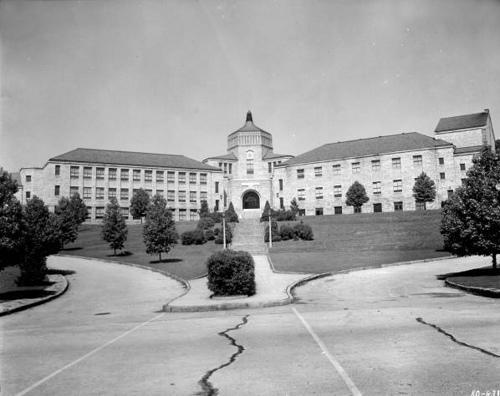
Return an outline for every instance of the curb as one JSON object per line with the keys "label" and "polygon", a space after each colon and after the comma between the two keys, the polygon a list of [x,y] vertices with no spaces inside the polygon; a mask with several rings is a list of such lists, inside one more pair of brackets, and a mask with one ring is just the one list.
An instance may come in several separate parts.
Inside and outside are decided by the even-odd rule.
{"label": "curb", "polygon": [[444,280],[445,285],[449,287],[465,291],[475,295],[492,298],[500,298],[500,290],[495,288],[487,288],[470,286],[466,286],[456,282],[451,281],[448,278]]}
{"label": "curb", "polygon": [[65,276],[60,274],[54,274],[48,276],[57,278],[56,284],[63,284],[62,288],[53,295],[38,299],[36,301],[28,302],[12,308],[8,308],[0,312],[0,317],[15,313],[21,311],[43,304],[61,296],[68,290],[69,286],[69,282]]}

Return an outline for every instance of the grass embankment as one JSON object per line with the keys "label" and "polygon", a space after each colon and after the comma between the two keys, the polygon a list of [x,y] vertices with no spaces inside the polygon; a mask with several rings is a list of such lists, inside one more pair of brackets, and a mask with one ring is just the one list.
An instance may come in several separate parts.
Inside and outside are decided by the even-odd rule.
{"label": "grass embankment", "polygon": [[336,216],[320,216],[302,217],[301,219],[312,227],[314,234],[314,241],[290,241],[276,242],[270,252],[270,256],[277,270],[288,271],[297,271],[314,273],[331,272],[368,266],[448,256],[447,252],[443,251],[443,240],[439,231],[441,219],[441,211],[431,211],[405,212],[363,214]]}
{"label": "grass embankment", "polygon": [[491,267],[483,267],[461,272],[451,274],[447,274],[443,277],[451,281],[464,287],[496,289],[500,290],[500,269],[496,269],[496,270]]}
{"label": "grass embankment", "polygon": [[[147,255],[142,235],[143,225],[139,224],[128,224],[128,237],[124,249],[125,254],[113,257],[113,251],[101,237],[101,225],[96,225],[85,224],[81,227],[78,239],[73,243],[68,245],[59,253],[124,262],[142,265],[163,270],[187,280],[195,278],[206,274],[206,259],[214,252],[222,249],[222,245],[216,245],[213,241],[209,241],[203,245],[194,245],[184,246],[180,242],[167,254],[162,254],[162,261],[158,263],[158,255]],[[177,222],[176,227],[179,235],[184,231],[196,229],[196,222]]]}

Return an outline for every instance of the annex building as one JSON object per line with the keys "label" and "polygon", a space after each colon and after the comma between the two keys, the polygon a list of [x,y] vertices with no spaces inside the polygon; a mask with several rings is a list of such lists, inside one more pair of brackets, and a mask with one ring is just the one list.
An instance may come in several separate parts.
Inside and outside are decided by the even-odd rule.
{"label": "annex building", "polygon": [[129,218],[130,201],[136,189],[143,188],[151,195],[159,194],[165,197],[177,220],[197,220],[201,201],[206,200],[211,209],[222,210],[232,202],[237,212],[244,217],[259,217],[267,200],[274,209],[288,208],[292,199],[296,197],[302,215],[352,214],[354,209],[345,204],[347,190],[356,180],[364,185],[370,200],[361,208],[361,212],[378,212],[420,209],[411,195],[415,179],[423,171],[436,183],[437,199],[426,207],[430,209],[438,208],[462,182],[474,156],[485,146],[495,151],[495,138],[489,110],[483,112],[440,119],[432,137],[416,132],[398,134],[326,144],[297,156],[274,153],[272,134],[255,125],[251,112],[247,113],[245,125],[228,135],[226,153],[207,158],[200,162],[182,155],[158,154],[79,148],[52,158],[42,168],[21,168],[20,173],[21,188],[18,194],[21,201],[25,201],[35,195],[41,198],[52,210],[61,197],[79,193],[89,207],[90,221],[98,221],[103,217],[106,203],[112,196],[117,198],[125,216]]}

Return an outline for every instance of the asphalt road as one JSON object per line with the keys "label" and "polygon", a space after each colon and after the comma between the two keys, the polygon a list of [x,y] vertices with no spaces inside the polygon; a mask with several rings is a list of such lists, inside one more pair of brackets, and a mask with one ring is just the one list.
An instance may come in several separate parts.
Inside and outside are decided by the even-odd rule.
{"label": "asphalt road", "polygon": [[376,395],[471,395],[473,391],[500,391],[500,301],[466,294],[443,286],[434,275],[489,264],[487,259],[450,260],[358,272],[320,279],[297,289],[298,304],[275,308],[203,313],[162,313],[157,311],[168,299],[182,292],[182,288],[175,282],[158,274],[117,264],[94,263],[86,260],[53,257],[50,266],[75,270],[76,274],[70,276],[71,287],[65,295],[47,304],[2,318],[1,385],[2,395],[206,395],[343,395],[353,394]]}

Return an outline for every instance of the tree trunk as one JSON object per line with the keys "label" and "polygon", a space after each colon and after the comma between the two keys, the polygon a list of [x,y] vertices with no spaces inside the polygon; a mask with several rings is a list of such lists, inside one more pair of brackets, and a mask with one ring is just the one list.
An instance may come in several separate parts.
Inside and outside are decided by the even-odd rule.
{"label": "tree trunk", "polygon": [[423,205],[424,210],[426,210],[426,203],[424,200]]}
{"label": "tree trunk", "polygon": [[116,248],[114,248],[114,256],[116,256]]}
{"label": "tree trunk", "polygon": [[159,252],[159,260],[161,263],[162,258],[161,260],[161,252]]}
{"label": "tree trunk", "polygon": [[492,263],[493,269],[497,270],[497,263],[496,252],[495,252],[493,253],[492,254]]}

